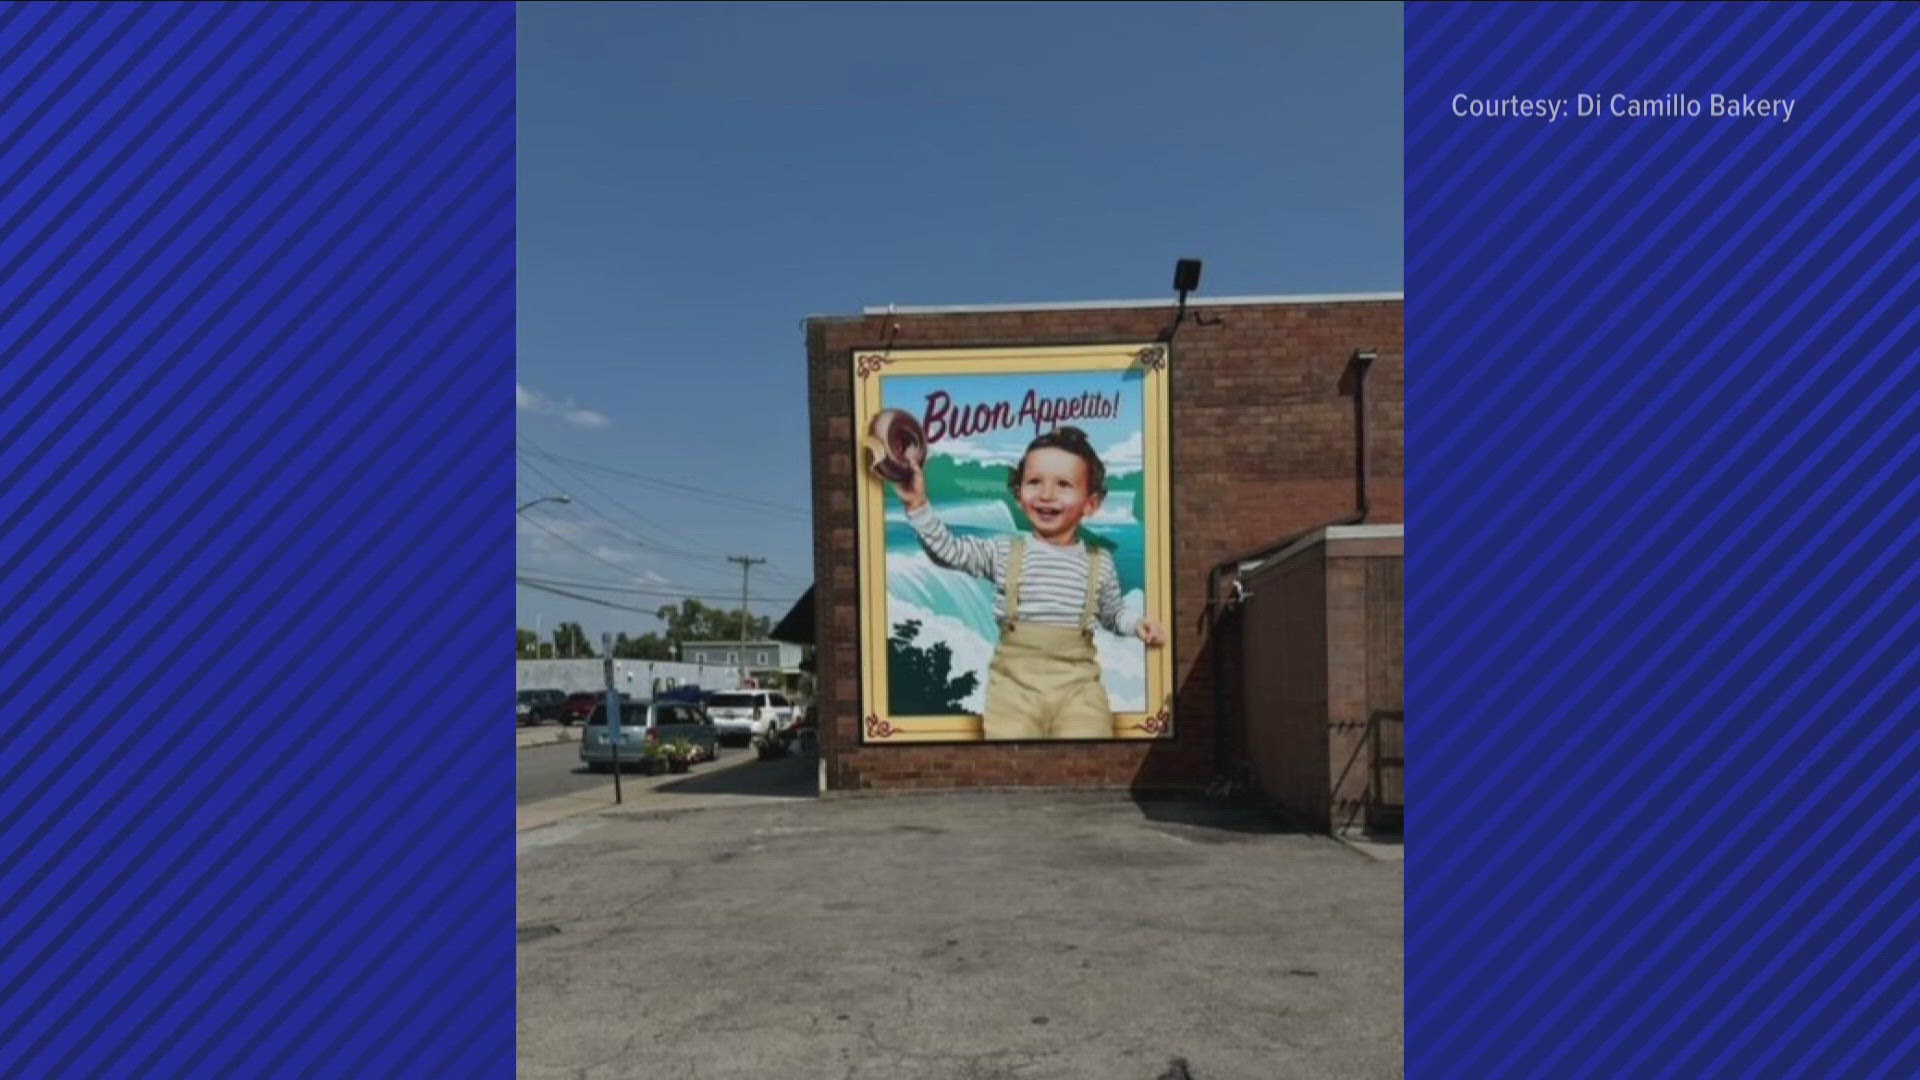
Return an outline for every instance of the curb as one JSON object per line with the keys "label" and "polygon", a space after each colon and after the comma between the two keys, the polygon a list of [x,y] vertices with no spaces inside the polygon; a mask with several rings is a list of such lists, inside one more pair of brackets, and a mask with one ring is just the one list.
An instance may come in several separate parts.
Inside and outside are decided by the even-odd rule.
{"label": "curb", "polygon": [[1378,862],[1404,862],[1404,842],[1384,842],[1369,837],[1363,833],[1352,833],[1343,832],[1331,834],[1333,839],[1354,853]]}
{"label": "curb", "polygon": [[580,728],[576,726],[556,726],[550,727],[544,725],[530,728],[516,729],[516,750],[562,743],[576,743],[580,741]]}

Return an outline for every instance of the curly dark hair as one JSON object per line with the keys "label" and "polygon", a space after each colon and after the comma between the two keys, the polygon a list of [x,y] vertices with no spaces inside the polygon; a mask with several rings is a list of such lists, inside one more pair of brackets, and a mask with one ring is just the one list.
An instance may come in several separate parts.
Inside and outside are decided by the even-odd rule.
{"label": "curly dark hair", "polygon": [[1063,426],[1041,435],[1031,442],[1022,456],[1019,465],[1009,468],[1008,487],[1017,496],[1022,482],[1026,457],[1035,450],[1050,448],[1065,450],[1081,458],[1087,465],[1089,494],[1104,497],[1107,493],[1105,482],[1106,470],[1102,461],[1092,448],[1084,431],[1074,426]]}

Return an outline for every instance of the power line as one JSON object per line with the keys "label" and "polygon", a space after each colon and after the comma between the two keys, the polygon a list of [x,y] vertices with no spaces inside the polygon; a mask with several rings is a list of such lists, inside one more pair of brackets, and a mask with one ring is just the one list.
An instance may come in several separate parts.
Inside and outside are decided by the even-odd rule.
{"label": "power line", "polygon": [[[658,538],[630,532],[598,509],[582,500],[575,499],[586,509],[605,520],[618,531],[653,551],[676,553],[687,557],[705,560],[713,556],[671,546]],[[587,487],[608,500],[646,528],[654,529],[665,534],[664,530],[620,505],[620,500],[562,464],[563,469],[580,484]],[[515,451],[520,462],[557,487],[564,488],[570,486],[562,484],[535,463],[526,452]],[[537,447],[530,439],[526,439],[529,445]],[[701,543],[683,537],[689,543]]]}
{"label": "power line", "polygon": [[535,583],[522,578],[516,578],[517,582],[526,587],[574,599],[579,601],[615,609],[639,613],[657,618],[656,612],[603,600]]}
{"label": "power line", "polygon": [[[693,545],[704,543],[642,517],[624,506],[621,500],[589,480],[566,463],[571,460],[547,451],[530,437],[523,434],[518,437],[536,454],[554,463],[571,477],[603,497],[644,527]],[[652,553],[704,564],[716,557],[712,555],[670,546],[652,537],[631,533],[594,506],[576,499],[583,508],[606,521],[615,531],[637,543]],[[804,587],[805,582],[770,564],[763,572],[772,580],[797,588]],[[516,452],[521,462],[555,487],[563,489],[569,486],[560,482],[523,453]],[[583,466],[616,473],[621,471],[580,461]],[[656,481],[667,486],[684,487],[664,481]],[[718,498],[738,498],[705,492]],[[637,478],[639,474],[623,474]]]}
{"label": "power line", "polygon": [[[639,544],[651,554],[699,565],[710,573],[718,573],[709,564],[715,559],[714,555],[670,546],[655,538],[630,532],[595,506],[580,499],[574,499],[582,508],[606,521],[615,532]],[[665,535],[677,537],[691,544],[703,543],[649,521],[621,505],[621,500],[590,481],[563,463],[555,462],[570,476],[608,500],[636,521]],[[558,488],[567,488],[523,453],[517,450],[516,455],[524,465]],[[795,588],[803,587],[803,583],[769,566],[767,573],[771,579]],[[523,435],[521,439],[536,452],[552,457],[530,438]]]}
{"label": "power line", "polygon": [[592,559],[623,573],[631,573],[630,569],[622,566],[600,556],[576,543],[563,535],[530,517],[523,517],[519,520],[524,520]]}
{"label": "power line", "polygon": [[[542,447],[530,437],[522,434],[520,438],[532,451],[550,460],[568,474],[614,504],[643,527],[683,544],[703,546],[706,542],[688,536],[645,518],[623,505],[621,500],[596,485]],[[546,474],[530,461],[522,459],[529,467]],[[711,558],[707,554],[700,558]]]}
{"label": "power line", "polygon": [[[631,575],[631,568],[619,565],[591,551],[543,524],[530,518],[526,518],[527,522],[584,555],[623,574]],[[718,594],[700,593],[699,597],[709,599],[730,599],[730,597]],[[801,583],[788,580],[783,583],[795,588],[801,587]],[[716,587],[710,583],[696,583],[697,586]],[[699,557],[704,561],[712,557]],[[681,595],[675,593],[661,595]],[[774,575],[779,578],[784,575]]]}
{"label": "power line", "polygon": [[[714,556],[671,547],[654,538],[642,536],[627,530],[595,506],[582,499],[574,498],[573,503],[602,520],[621,537],[638,545],[650,554],[661,558],[673,558],[704,563],[712,561]],[[538,472],[537,466],[523,458],[523,462]]]}
{"label": "power line", "polygon": [[[670,597],[683,597],[730,600],[737,603],[740,593],[710,593],[698,591],[702,586],[693,586],[691,590],[658,584],[638,585],[592,580],[581,580],[563,571],[548,571],[524,567],[516,569],[516,576],[539,582],[603,592]],[[763,597],[768,602],[790,601],[795,597]]]}
{"label": "power line", "polygon": [[[516,581],[534,588],[544,588],[552,592],[550,586],[560,586],[604,592],[687,599],[738,601],[737,595],[695,593],[675,590],[658,590],[635,587],[614,586],[597,583],[568,581],[541,577],[537,578],[516,573]],[[778,606],[793,604],[797,598],[766,598],[755,598],[753,602]]]}
{"label": "power line", "polygon": [[804,517],[812,516],[809,509],[713,491],[697,486],[678,483],[577,459],[568,458],[548,452],[542,452],[544,457],[557,463],[569,463],[646,485],[651,485],[675,491],[693,498]]}

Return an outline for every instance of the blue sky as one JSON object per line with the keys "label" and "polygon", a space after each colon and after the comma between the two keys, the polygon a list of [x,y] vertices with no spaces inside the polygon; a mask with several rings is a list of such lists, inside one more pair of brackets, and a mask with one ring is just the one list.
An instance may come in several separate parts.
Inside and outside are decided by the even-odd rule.
{"label": "blue sky", "polygon": [[[519,6],[518,502],[565,491],[573,503],[536,505],[520,517],[517,562],[521,574],[588,585],[568,590],[649,611],[682,595],[738,598],[741,571],[725,555],[767,557],[752,573],[757,612],[778,617],[812,578],[803,318],[882,304],[959,304],[1166,297],[1176,257],[1205,259],[1202,296],[1396,290],[1402,288],[1401,25],[1398,5],[543,5]],[[519,625],[580,621],[590,633],[657,630],[654,618],[520,587]]]}

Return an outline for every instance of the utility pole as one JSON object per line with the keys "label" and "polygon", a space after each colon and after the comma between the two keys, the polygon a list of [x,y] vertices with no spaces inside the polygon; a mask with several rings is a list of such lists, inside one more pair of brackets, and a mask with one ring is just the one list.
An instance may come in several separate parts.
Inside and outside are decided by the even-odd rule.
{"label": "utility pole", "polygon": [[[616,804],[622,804],[620,743],[624,736],[624,721],[621,715],[621,703],[616,681],[615,662],[612,653],[612,633],[603,632],[605,699],[606,734],[611,750]],[[582,739],[587,738],[587,733],[583,730]]]}
{"label": "utility pole", "polygon": [[740,641],[741,679],[744,684],[747,668],[747,659],[745,645],[748,639],[749,601],[748,578],[752,565],[766,563],[766,558],[755,558],[740,556],[729,556],[728,561],[741,564],[743,569],[742,602],[740,632]]}

